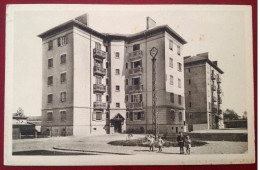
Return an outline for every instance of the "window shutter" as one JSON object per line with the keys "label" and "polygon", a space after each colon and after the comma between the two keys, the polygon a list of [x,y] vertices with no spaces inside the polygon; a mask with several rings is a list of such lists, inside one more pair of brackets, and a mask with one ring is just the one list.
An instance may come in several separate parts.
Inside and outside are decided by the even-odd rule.
{"label": "window shutter", "polygon": [[143,111],[141,115],[141,120],[145,120],[145,115]]}
{"label": "window shutter", "polygon": [[96,112],[93,112],[92,116],[92,120],[96,120]]}
{"label": "window shutter", "polygon": [[133,112],[130,112],[130,120],[133,121]]}

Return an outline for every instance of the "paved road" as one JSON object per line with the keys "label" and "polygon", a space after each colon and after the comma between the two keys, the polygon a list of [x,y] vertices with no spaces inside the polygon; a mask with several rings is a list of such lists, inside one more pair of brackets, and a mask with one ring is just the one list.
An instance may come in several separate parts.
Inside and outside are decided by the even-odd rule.
{"label": "paved road", "polygon": [[[156,147],[155,152],[149,152],[149,149],[145,147],[121,146],[114,146],[106,143],[115,140],[124,140],[128,137],[124,134],[117,134],[111,135],[90,136],[84,137],[57,137],[49,138],[33,139],[13,140],[13,152],[16,152],[16,154],[48,154],[52,155],[73,154],[81,154],[83,153],[89,155],[102,154],[128,154],[132,155],[141,154],[179,154],[179,148],[175,147],[163,148],[163,153],[157,153],[158,149]],[[191,154],[219,154],[226,153],[224,154],[239,153],[243,153],[247,152],[247,142],[238,142],[216,141],[209,141],[207,145],[191,148]],[[143,137],[143,135],[134,135],[133,139]],[[74,152],[68,152],[67,150],[70,150]],[[53,149],[54,146],[57,149]],[[57,150],[61,148],[63,150]]]}

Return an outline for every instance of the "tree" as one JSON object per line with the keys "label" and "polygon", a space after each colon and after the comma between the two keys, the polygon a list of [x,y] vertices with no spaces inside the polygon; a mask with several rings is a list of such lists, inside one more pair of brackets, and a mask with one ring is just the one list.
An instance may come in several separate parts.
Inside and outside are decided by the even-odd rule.
{"label": "tree", "polygon": [[244,111],[242,119],[245,120],[247,120],[247,111]]}
{"label": "tree", "polygon": [[226,109],[226,111],[224,113],[224,120],[236,120],[240,119],[240,117],[234,110],[230,109]]}

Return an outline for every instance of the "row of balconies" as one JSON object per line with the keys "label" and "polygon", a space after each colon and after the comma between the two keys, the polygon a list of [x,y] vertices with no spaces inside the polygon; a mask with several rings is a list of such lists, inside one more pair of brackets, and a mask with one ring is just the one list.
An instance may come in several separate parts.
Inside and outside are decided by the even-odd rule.
{"label": "row of balconies", "polygon": [[143,67],[135,67],[137,68],[133,68],[129,70],[129,74],[132,75],[136,75],[144,73],[143,72]]}
{"label": "row of balconies", "polygon": [[222,104],[222,99],[219,95],[218,98],[218,99],[214,96],[212,96],[212,102],[217,102],[218,100],[218,104]]}
{"label": "row of balconies", "polygon": [[[143,109],[143,102],[130,102],[126,103],[126,108],[129,109]],[[106,109],[107,106],[106,103],[105,103],[101,101],[95,101],[93,104],[94,109],[99,109],[101,110]]]}
{"label": "row of balconies", "polygon": [[143,85],[141,84],[137,84],[139,85],[126,86],[126,92],[129,93],[133,93],[142,92],[143,90]]}
{"label": "row of balconies", "polygon": [[222,81],[220,77],[215,74],[211,74],[211,80],[217,80],[217,83],[221,83]]}
{"label": "row of balconies", "polygon": [[212,110],[211,108],[212,113],[215,113],[222,114],[222,109],[219,108],[218,110],[218,106],[216,104],[212,104]]}

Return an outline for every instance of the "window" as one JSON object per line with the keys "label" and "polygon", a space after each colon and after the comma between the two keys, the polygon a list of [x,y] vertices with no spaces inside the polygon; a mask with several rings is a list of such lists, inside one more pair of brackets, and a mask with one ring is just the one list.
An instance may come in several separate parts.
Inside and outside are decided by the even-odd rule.
{"label": "window", "polygon": [[48,97],[48,101],[46,102],[51,103],[52,103],[53,99],[53,95],[51,94],[49,94]]}
{"label": "window", "polygon": [[97,42],[95,44],[95,48],[101,50],[101,44]]}
{"label": "window", "polygon": [[61,92],[60,96],[60,100],[61,102],[65,102],[66,100],[66,92]]}
{"label": "window", "polygon": [[95,76],[96,78],[96,84],[102,84],[102,77],[100,76]]}
{"label": "window", "polygon": [[48,86],[52,86],[53,84],[53,76],[49,76],[48,79]]}
{"label": "window", "polygon": [[180,46],[177,46],[177,54],[180,55],[181,55],[180,48]]}
{"label": "window", "polygon": [[47,121],[52,121],[53,119],[53,117],[52,112],[47,112]]}
{"label": "window", "polygon": [[135,95],[131,95],[131,102],[134,103],[138,103],[142,102],[142,94],[137,94]]}
{"label": "window", "polygon": [[57,43],[58,43],[58,47],[66,45],[68,43],[68,39],[67,36],[61,36],[63,37],[59,37]]}
{"label": "window", "polygon": [[102,101],[102,95],[100,94],[96,94],[96,101]]}
{"label": "window", "polygon": [[128,102],[129,98],[129,96],[127,94],[125,97],[125,101]]}
{"label": "window", "polygon": [[120,103],[116,103],[116,108],[120,108]]}
{"label": "window", "polygon": [[128,79],[126,79],[125,82],[126,85],[128,85]]}
{"label": "window", "polygon": [[172,50],[173,50],[173,41],[171,40],[169,40],[169,49]]}
{"label": "window", "polygon": [[60,81],[61,83],[65,83],[66,81],[66,73],[61,73],[60,77]]}
{"label": "window", "polygon": [[116,69],[116,75],[120,75],[120,69]]}
{"label": "window", "polygon": [[189,119],[192,119],[192,113],[189,113]]}
{"label": "window", "polygon": [[144,120],[144,112],[134,112],[134,120]]}
{"label": "window", "polygon": [[52,50],[53,48],[53,41],[52,40],[48,42],[48,50]]}
{"label": "window", "polygon": [[129,119],[129,112],[126,112],[126,118]]}
{"label": "window", "polygon": [[189,84],[191,84],[191,79],[189,79]]}
{"label": "window", "polygon": [[189,95],[191,95],[191,91],[189,91]]}
{"label": "window", "polygon": [[172,93],[170,93],[170,100],[173,104],[174,102],[174,94]]}
{"label": "window", "polygon": [[128,69],[128,63],[126,63],[126,69]]}
{"label": "window", "polygon": [[116,52],[115,54],[115,58],[118,59],[120,58],[120,56],[119,52]]}
{"label": "window", "polygon": [[62,54],[64,55],[61,55],[60,60],[60,64],[65,64],[66,62],[66,54]]}
{"label": "window", "polygon": [[178,62],[178,71],[182,71],[182,64]]}
{"label": "window", "polygon": [[96,120],[102,120],[102,112],[96,112]]}
{"label": "window", "polygon": [[109,99],[109,96],[107,94],[106,96],[106,100],[108,103]]}
{"label": "window", "polygon": [[190,101],[189,103],[189,107],[192,107],[192,103]]}
{"label": "window", "polygon": [[170,75],[170,85],[173,85],[173,77],[174,76]]}
{"label": "window", "polygon": [[120,90],[120,86],[118,85],[116,85],[116,92],[119,92]]}
{"label": "window", "polygon": [[109,66],[108,62],[106,62],[106,68],[110,67]]}
{"label": "window", "polygon": [[178,104],[182,104],[182,100],[181,95],[178,95]]}
{"label": "window", "polygon": [[109,112],[106,112],[106,119],[109,119]]}
{"label": "window", "polygon": [[53,66],[53,58],[49,59],[48,60],[48,68],[52,68]]}
{"label": "window", "polygon": [[61,121],[66,121],[66,111],[60,111],[61,117]]}
{"label": "window", "polygon": [[178,79],[178,87],[181,88],[181,79]]}
{"label": "window", "polygon": [[133,51],[137,51],[140,50],[140,44],[137,44],[133,45]]}
{"label": "window", "polygon": [[169,67],[173,68],[173,58],[169,58]]}
{"label": "window", "polygon": [[189,72],[192,70],[189,68],[188,71]]}
{"label": "window", "polygon": [[106,85],[110,84],[109,83],[109,79],[107,77],[106,81]]}
{"label": "window", "polygon": [[182,112],[179,112],[179,122],[183,121],[182,120]]}

